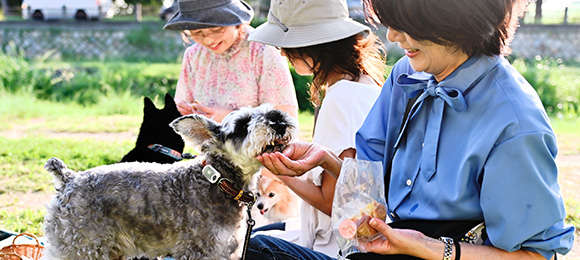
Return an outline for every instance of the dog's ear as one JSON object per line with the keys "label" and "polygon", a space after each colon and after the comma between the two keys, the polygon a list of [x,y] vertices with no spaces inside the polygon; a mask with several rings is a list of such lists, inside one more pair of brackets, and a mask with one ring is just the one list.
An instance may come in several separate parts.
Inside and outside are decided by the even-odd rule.
{"label": "dog's ear", "polygon": [[151,99],[147,97],[144,97],[144,111],[143,109],[144,114],[152,113],[153,112],[158,110],[157,108]]}
{"label": "dog's ear", "polygon": [[220,125],[214,121],[209,119],[204,116],[193,114],[191,115],[181,116],[170,123],[170,125],[186,142],[190,143],[193,147],[197,147],[201,146],[204,142],[208,141],[217,140],[217,137],[220,132]]}
{"label": "dog's ear", "polygon": [[167,109],[176,110],[176,104],[171,94],[167,93],[166,92],[165,99],[165,105],[164,110],[169,110]]}

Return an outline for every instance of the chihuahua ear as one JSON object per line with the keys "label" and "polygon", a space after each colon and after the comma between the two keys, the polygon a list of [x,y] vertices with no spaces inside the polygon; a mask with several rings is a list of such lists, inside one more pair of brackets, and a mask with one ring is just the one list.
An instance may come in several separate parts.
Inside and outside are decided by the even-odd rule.
{"label": "chihuahua ear", "polygon": [[193,114],[190,115],[182,116],[176,119],[169,124],[174,130],[177,133],[182,137],[184,141],[189,143],[193,147],[199,148],[204,142],[210,141],[217,140],[217,135],[221,132],[220,125],[216,123],[216,122],[201,115]]}

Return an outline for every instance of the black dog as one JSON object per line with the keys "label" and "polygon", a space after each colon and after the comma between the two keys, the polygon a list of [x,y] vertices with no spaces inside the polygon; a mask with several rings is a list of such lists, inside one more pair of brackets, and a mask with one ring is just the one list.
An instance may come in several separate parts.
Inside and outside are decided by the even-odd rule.
{"label": "black dog", "polygon": [[184,140],[168,125],[175,119],[181,116],[171,95],[168,92],[165,96],[165,107],[159,110],[152,101],[147,97],[144,98],[144,114],[143,119],[137,139],[135,148],[128,153],[122,158],[121,162],[131,162],[135,161],[142,162],[173,163],[182,159],[181,154],[184,148]]}

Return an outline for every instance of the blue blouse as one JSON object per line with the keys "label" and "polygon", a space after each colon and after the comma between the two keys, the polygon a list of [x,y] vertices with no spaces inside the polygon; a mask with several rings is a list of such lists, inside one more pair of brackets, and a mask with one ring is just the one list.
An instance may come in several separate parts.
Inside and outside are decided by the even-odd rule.
{"label": "blue blouse", "polygon": [[[386,167],[393,158],[389,191],[387,195],[388,208],[402,220],[484,220],[489,241],[493,246],[509,251],[524,249],[537,252],[549,259],[556,252],[564,254],[570,250],[574,241],[574,227],[563,223],[566,213],[557,177],[557,169],[555,161],[557,150],[556,138],[537,93],[515,69],[501,56],[470,58],[439,84],[430,74],[413,72],[407,57],[402,58],[393,68],[377,100],[356,136],[357,158],[374,161],[382,161]],[[419,96],[404,128],[405,133],[397,143],[404,113],[409,97]]]}

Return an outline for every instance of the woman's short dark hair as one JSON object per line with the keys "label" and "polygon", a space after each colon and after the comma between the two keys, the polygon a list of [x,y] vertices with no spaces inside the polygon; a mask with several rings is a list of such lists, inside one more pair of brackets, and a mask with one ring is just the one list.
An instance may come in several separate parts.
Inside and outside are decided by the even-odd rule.
{"label": "woman's short dark hair", "polygon": [[524,7],[527,1],[517,0],[363,0],[367,13],[369,17],[378,19],[383,25],[408,34],[412,38],[419,41],[426,40],[440,45],[455,46],[470,56],[483,55],[489,56],[510,53],[508,46],[517,25],[520,8]]}

